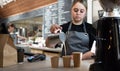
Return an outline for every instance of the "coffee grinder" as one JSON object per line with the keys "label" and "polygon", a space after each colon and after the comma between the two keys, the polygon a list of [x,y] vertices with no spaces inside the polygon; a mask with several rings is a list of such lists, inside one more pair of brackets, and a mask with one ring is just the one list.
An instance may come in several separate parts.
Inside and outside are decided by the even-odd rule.
{"label": "coffee grinder", "polygon": [[120,14],[119,12],[120,0],[99,0],[100,3],[104,10],[104,12],[103,17],[98,20],[97,27],[96,45],[96,52],[95,61],[94,63],[90,65],[90,67],[89,71],[120,71]]}

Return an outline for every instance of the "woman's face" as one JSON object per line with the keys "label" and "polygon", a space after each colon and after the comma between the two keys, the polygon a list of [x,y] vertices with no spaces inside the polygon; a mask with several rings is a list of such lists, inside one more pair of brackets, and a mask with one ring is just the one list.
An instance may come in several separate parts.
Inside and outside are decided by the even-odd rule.
{"label": "woman's face", "polygon": [[9,32],[13,32],[14,31],[14,27],[11,27],[11,25],[8,29]]}
{"label": "woman's face", "polygon": [[77,2],[72,8],[71,10],[72,20],[76,23],[78,23],[82,21],[86,15],[86,10],[85,6],[81,3]]}

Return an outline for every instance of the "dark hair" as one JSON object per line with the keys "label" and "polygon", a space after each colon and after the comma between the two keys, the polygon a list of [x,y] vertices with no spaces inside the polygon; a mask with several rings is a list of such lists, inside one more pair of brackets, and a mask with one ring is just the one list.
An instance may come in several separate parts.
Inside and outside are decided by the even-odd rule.
{"label": "dark hair", "polygon": [[77,2],[78,4],[78,2],[83,4],[87,10],[87,1],[85,0],[74,0],[72,4],[72,5],[71,9]]}
{"label": "dark hair", "polygon": [[14,24],[10,23],[7,23],[7,28],[12,27],[16,28]]}

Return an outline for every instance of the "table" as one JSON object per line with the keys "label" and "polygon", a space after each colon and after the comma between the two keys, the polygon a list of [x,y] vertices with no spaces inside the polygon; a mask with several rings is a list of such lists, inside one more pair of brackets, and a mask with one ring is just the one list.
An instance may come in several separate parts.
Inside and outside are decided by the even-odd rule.
{"label": "table", "polygon": [[18,64],[6,67],[2,68],[0,68],[0,71],[89,71],[89,67],[91,63],[92,64],[94,61],[92,59],[88,60],[83,60],[80,67],[76,68],[74,68],[72,64],[70,65],[72,65],[71,68],[64,68],[63,65],[62,60],[63,62],[62,58],[59,59],[59,63],[60,63],[58,68],[51,68],[51,65],[50,60],[51,56],[47,56],[46,59],[47,60],[35,62],[29,63],[31,62],[27,62],[26,57],[23,63]]}

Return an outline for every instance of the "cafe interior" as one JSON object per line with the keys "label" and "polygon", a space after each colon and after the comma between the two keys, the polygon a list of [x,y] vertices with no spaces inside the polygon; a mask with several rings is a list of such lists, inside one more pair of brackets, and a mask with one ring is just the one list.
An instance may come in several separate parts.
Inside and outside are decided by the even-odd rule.
{"label": "cafe interior", "polygon": [[[96,29],[97,29],[96,37],[95,54],[92,58],[84,60],[82,60],[82,57],[83,53],[81,52],[73,52],[72,56],[74,57],[69,56],[65,55],[66,56],[61,57],[61,53],[64,46],[65,47],[66,34],[65,34],[61,32],[57,34],[50,33],[50,29],[51,25],[56,24],[62,25],[64,23],[68,23],[71,19],[70,13],[71,7],[71,6],[74,0],[0,0],[0,71],[66,71],[64,70],[71,71],[120,71],[120,0],[86,0],[87,2],[87,12],[86,21],[91,24]],[[26,39],[25,40],[21,40],[16,37],[13,40],[9,34],[7,30],[7,26],[9,22],[15,25],[15,31],[21,36],[26,37]],[[66,52],[65,48],[64,49]]]}

